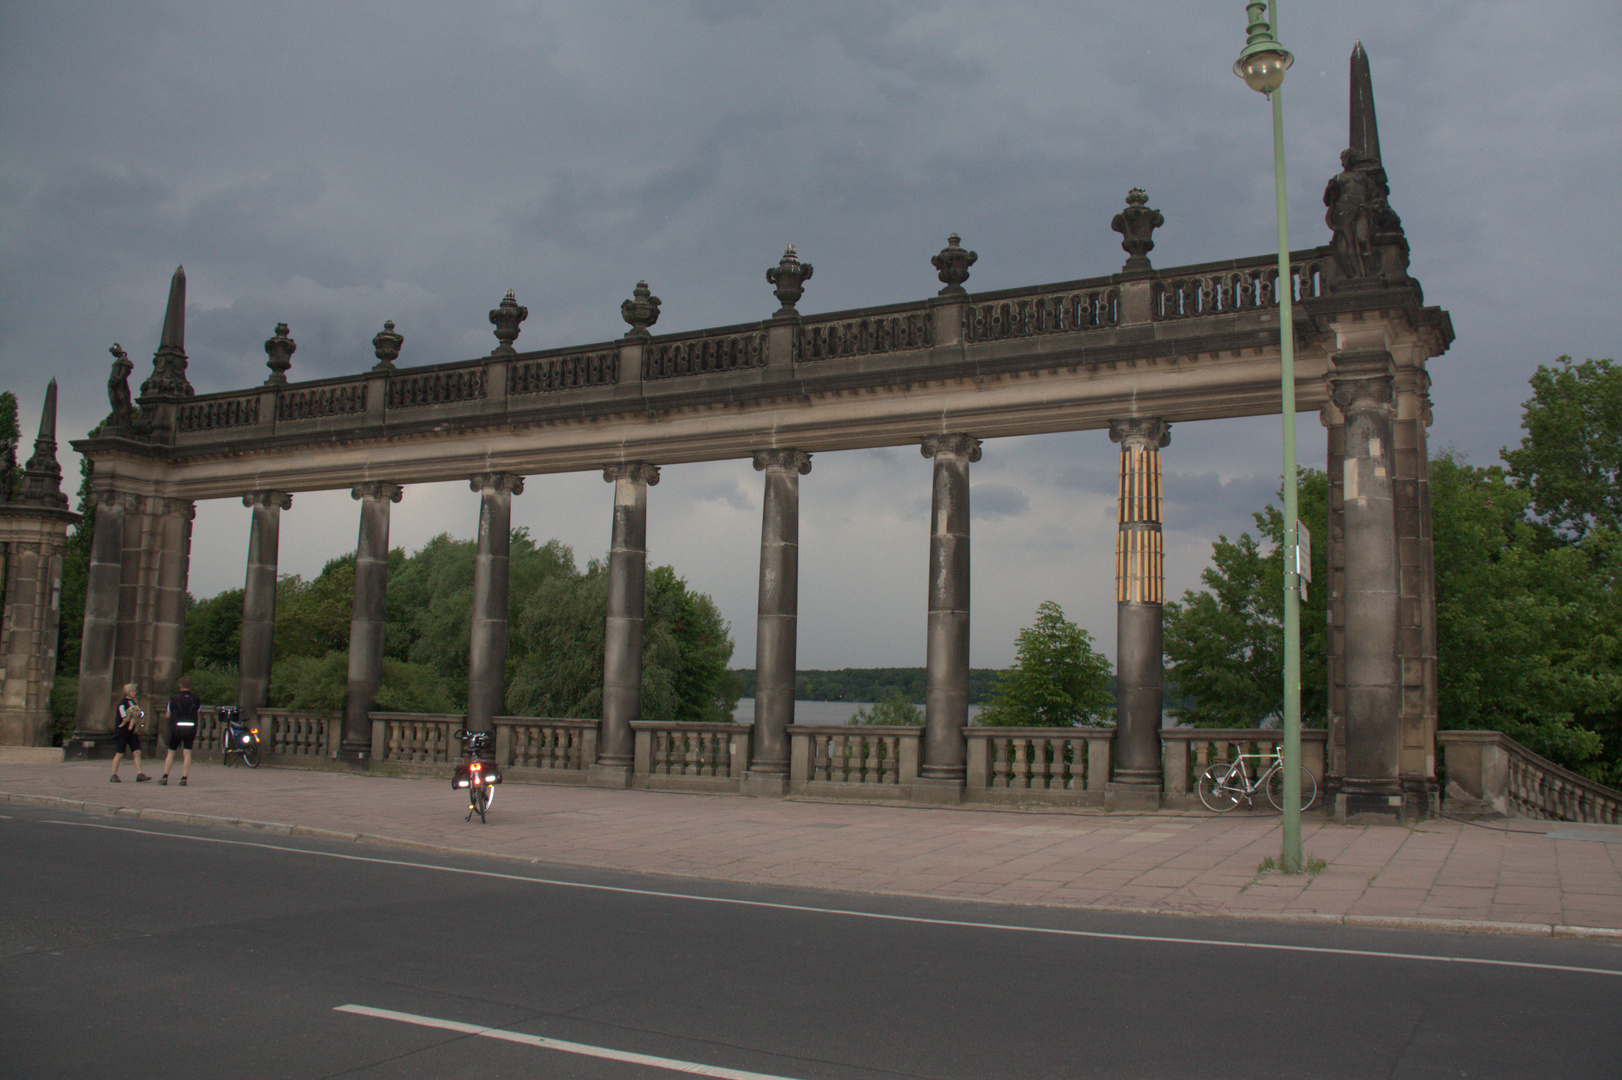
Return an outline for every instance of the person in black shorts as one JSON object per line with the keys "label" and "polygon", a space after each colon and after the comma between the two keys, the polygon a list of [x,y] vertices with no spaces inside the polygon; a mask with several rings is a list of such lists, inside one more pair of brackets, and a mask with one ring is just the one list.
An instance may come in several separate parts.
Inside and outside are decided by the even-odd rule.
{"label": "person in black shorts", "polygon": [[114,752],[110,782],[121,782],[118,773],[123,754],[127,752],[132,755],[137,770],[136,781],[143,782],[152,779],[141,770],[140,735],[143,724],[144,713],[134,699],[138,691],[136,684],[130,683],[123,686],[123,696],[116,708],[116,717],[114,729]]}
{"label": "person in black shorts", "polygon": [[190,677],[182,677],[178,684],[179,689],[169,700],[165,711],[171,726],[163,776],[159,783],[166,785],[176,749],[182,750],[182,775],[179,781],[181,786],[186,786],[192,757],[192,751],[198,728],[198,715],[201,704],[200,700],[191,690]]}

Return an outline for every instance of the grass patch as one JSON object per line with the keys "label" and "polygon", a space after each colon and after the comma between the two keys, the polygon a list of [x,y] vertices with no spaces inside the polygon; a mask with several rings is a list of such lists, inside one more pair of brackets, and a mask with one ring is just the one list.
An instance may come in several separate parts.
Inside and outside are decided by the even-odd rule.
{"label": "grass patch", "polygon": [[[1256,873],[1257,878],[1269,873],[1283,873],[1278,859],[1272,856],[1266,856],[1259,862]],[[1327,869],[1327,861],[1320,857],[1308,855],[1305,859],[1304,872],[1311,876],[1315,876]]]}

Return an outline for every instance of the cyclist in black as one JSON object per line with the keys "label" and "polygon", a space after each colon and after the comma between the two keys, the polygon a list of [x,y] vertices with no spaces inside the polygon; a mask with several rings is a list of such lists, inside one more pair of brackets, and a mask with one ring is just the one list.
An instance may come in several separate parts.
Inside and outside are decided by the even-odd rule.
{"label": "cyclist in black", "polygon": [[171,726],[163,776],[159,784],[167,785],[170,768],[176,749],[182,749],[182,775],[179,781],[180,786],[186,786],[192,757],[192,750],[198,728],[198,715],[201,704],[200,700],[191,690],[190,677],[182,677],[179,681],[179,689],[169,700],[166,710]]}

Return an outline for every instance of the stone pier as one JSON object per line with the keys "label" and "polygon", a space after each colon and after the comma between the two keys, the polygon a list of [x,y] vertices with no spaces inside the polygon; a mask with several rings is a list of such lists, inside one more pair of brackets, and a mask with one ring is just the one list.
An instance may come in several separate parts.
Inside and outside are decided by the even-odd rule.
{"label": "stone pier", "polygon": [[348,664],[348,681],[340,755],[349,760],[361,760],[370,755],[372,746],[370,714],[382,676],[389,545],[390,504],[399,502],[404,492],[400,486],[385,482],[373,481],[353,486],[352,497],[361,503],[357,547]]}
{"label": "stone pier", "polygon": [[781,795],[786,791],[790,753],[787,729],[794,719],[797,646],[799,477],[811,471],[811,456],[794,448],[758,451],[752,456],[755,469],[764,472],[764,487],[758,600],[754,731],[751,764],[743,786],[750,794]]}

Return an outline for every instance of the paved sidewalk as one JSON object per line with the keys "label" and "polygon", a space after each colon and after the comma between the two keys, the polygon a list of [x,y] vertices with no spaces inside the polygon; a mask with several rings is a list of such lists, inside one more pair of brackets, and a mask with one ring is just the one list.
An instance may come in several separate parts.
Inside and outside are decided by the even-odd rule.
{"label": "paved sidewalk", "polygon": [[1303,821],[1304,853],[1328,864],[1317,874],[1290,876],[1258,871],[1264,857],[1278,855],[1280,818],[1276,813],[1163,812],[1137,815],[930,808],[508,784],[500,787],[487,825],[462,820],[465,806],[447,782],[283,769],[195,765],[187,788],[133,782],[135,771],[126,761],[120,785],[108,783],[108,762],[0,765],[0,802],[43,804],[150,820],[178,820],[575,865],[753,883],[1070,907],[1597,937],[1622,941],[1622,828],[1513,820],[1474,824],[1444,819],[1412,827],[1335,825],[1310,812]]}

